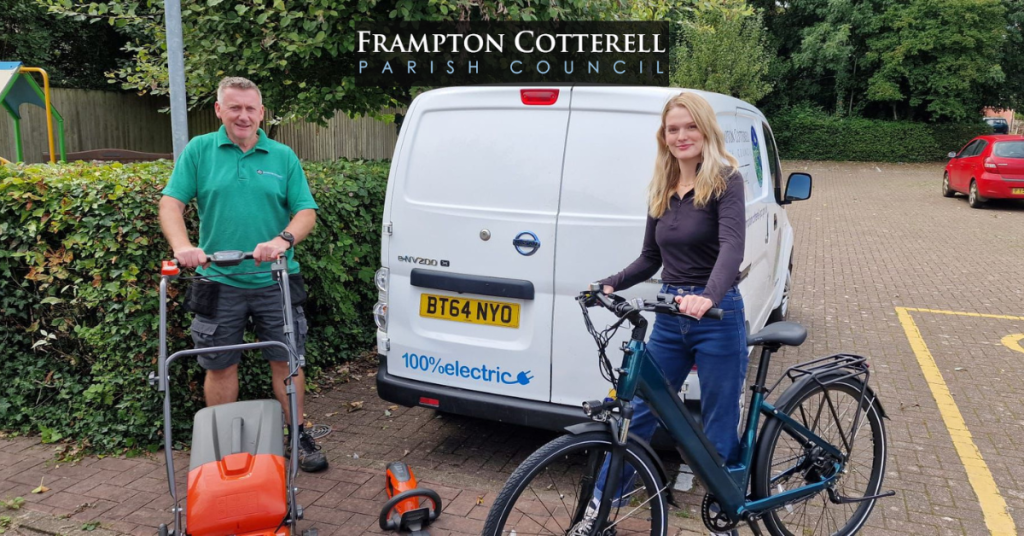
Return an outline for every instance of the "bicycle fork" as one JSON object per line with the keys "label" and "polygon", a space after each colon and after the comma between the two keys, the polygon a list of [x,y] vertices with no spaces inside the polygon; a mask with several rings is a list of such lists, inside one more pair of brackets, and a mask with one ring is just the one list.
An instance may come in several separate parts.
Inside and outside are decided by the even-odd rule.
{"label": "bicycle fork", "polygon": [[590,533],[596,535],[602,534],[607,527],[608,517],[613,503],[621,497],[616,497],[621,481],[630,425],[634,410],[632,404],[628,402],[621,402],[620,409],[621,420],[609,419],[608,423],[611,432],[612,444],[605,481],[602,489],[599,488],[600,480],[595,481],[594,491],[601,494],[597,517],[598,521]]}

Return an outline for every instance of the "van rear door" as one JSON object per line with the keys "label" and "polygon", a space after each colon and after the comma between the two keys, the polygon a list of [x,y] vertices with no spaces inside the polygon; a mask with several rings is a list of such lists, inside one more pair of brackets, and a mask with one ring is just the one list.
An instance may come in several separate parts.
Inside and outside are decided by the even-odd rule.
{"label": "van rear door", "polygon": [[481,87],[436,90],[419,96],[403,126],[401,147],[392,169],[391,200],[384,220],[391,223],[391,235],[385,237],[390,275],[387,371],[392,375],[437,384],[547,402],[550,396],[550,362],[555,228],[570,96],[566,87],[552,104],[526,105],[519,88]]}
{"label": "van rear door", "polygon": [[[552,403],[578,406],[582,401],[602,398],[611,386],[600,375],[596,345],[586,328],[575,296],[589,284],[622,270],[640,254],[647,212],[646,187],[651,178],[657,152],[655,136],[660,124],[660,113],[667,99],[678,92],[654,88],[576,86],[573,90],[572,108],[563,175],[562,202],[558,222],[558,249],[556,257],[554,322],[552,368]],[[660,287],[657,273],[652,280],[621,292],[622,296],[654,299]],[[608,356],[617,367],[622,355],[615,350],[629,337],[629,329],[623,328],[608,346]],[[594,327],[600,330],[616,320],[612,314],[600,307],[590,311]]]}

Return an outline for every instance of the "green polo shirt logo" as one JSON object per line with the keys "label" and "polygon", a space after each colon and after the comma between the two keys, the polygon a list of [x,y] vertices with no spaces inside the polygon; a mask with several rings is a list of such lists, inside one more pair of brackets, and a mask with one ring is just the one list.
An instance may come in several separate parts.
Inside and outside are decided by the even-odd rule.
{"label": "green polo shirt logo", "polygon": [[[225,250],[253,251],[257,244],[271,240],[284,230],[294,215],[302,209],[319,209],[312,196],[299,160],[291,149],[266,137],[262,128],[258,132],[259,138],[255,146],[245,153],[227,137],[223,125],[218,131],[193,138],[179,157],[169,181],[162,193],[186,203],[197,200],[199,222],[199,247],[208,254]],[[275,284],[268,272],[217,278],[220,282],[241,288],[259,288]],[[254,261],[245,261],[238,266],[225,268],[213,266],[198,271],[205,275],[238,274],[269,269],[266,264],[256,267]],[[293,249],[286,252],[289,273],[299,273],[299,264],[294,259]]]}
{"label": "green polo shirt logo", "polygon": [[262,175],[267,175],[280,179],[285,178],[281,175],[277,173],[270,171],[263,170],[261,169],[262,170],[257,170],[257,174]]}

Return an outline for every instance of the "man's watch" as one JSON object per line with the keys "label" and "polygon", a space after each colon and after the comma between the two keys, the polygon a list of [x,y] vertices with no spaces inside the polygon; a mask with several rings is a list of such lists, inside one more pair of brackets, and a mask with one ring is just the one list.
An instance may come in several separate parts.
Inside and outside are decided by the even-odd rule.
{"label": "man's watch", "polygon": [[282,231],[278,236],[283,239],[289,243],[289,248],[294,247],[295,243],[295,237],[290,233],[286,231]]}

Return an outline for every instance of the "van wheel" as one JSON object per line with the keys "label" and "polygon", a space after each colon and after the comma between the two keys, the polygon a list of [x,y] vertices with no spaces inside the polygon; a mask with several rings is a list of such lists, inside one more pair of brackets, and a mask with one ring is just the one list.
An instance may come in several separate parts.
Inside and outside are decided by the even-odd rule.
{"label": "van wheel", "polygon": [[787,272],[783,292],[782,299],[780,305],[771,312],[767,321],[768,324],[783,321],[788,317],[788,307],[791,293],[792,283],[792,262],[790,262]]}
{"label": "van wheel", "polygon": [[950,188],[948,172],[946,172],[943,177],[942,186],[942,195],[947,198],[954,197],[956,192]]}
{"label": "van wheel", "polygon": [[975,180],[971,180],[968,198],[968,203],[970,207],[975,209],[982,208],[984,201],[982,197],[978,193],[977,185]]}

